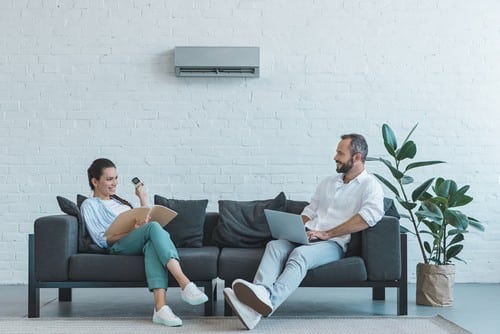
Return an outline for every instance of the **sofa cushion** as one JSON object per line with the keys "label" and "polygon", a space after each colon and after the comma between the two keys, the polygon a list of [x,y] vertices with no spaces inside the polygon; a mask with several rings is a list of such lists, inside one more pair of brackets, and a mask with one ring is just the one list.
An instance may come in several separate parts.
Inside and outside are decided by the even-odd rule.
{"label": "sofa cushion", "polygon": [[236,248],[226,247],[221,249],[218,264],[219,278],[225,281],[225,286],[230,286],[235,279],[240,278],[252,282],[265,250],[265,248]]}
{"label": "sofa cushion", "polygon": [[169,199],[155,194],[153,203],[165,206],[177,212],[178,214],[173,220],[163,228],[168,231],[176,247],[203,247],[203,228],[208,200],[187,200]]}
{"label": "sofa cushion", "polygon": [[332,262],[313,269],[309,270],[305,278],[301,283],[301,287],[328,287],[334,285],[345,283],[360,282],[367,280],[367,273],[364,260],[361,257],[353,256],[351,257],[345,257],[337,261]]}
{"label": "sofa cushion", "polygon": [[285,211],[290,213],[297,214],[301,214],[306,206],[309,205],[309,202],[305,201],[301,201],[291,200],[287,199],[286,203],[286,207]]}
{"label": "sofa cushion", "polygon": [[264,213],[264,209],[268,209],[284,211],[286,207],[286,195],[282,192],[273,199],[264,200],[246,201],[219,200],[219,219],[213,233],[213,239],[216,244],[221,247],[263,247],[271,239],[271,235]]}
{"label": "sofa cushion", "polygon": [[[84,254],[80,253],[72,256],[69,260],[69,279],[76,281],[97,281],[120,282],[144,282],[146,279],[144,265],[144,258],[141,254],[136,256],[126,255]],[[178,250],[181,265],[185,274],[193,281],[206,281],[215,279],[217,276],[217,261],[220,250],[216,247],[204,247],[200,248],[184,248]],[[175,279],[169,274],[169,286],[177,286]]]}
{"label": "sofa cushion", "polygon": [[[85,222],[82,215],[80,210],[79,205],[68,199],[64,197],[60,196],[56,196],[57,201],[62,212],[77,218],[78,226],[78,251],[80,252],[101,253],[105,253],[105,250],[101,248],[94,244],[86,228]],[[77,197],[77,202],[81,204],[86,197],[79,195]]]}

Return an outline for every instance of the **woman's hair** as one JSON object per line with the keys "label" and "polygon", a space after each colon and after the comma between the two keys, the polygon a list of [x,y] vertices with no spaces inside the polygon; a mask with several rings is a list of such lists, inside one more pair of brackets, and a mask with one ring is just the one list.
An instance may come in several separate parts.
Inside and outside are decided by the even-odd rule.
{"label": "woman's hair", "polygon": [[[115,164],[111,160],[104,158],[100,158],[95,160],[94,160],[90,166],[87,171],[89,185],[92,190],[96,190],[92,182],[93,177],[98,181],[101,177],[105,168],[116,168]],[[129,202],[115,194],[110,196],[111,198],[115,199],[121,203],[130,207],[133,208],[133,207]]]}
{"label": "woman's hair", "polygon": [[110,160],[104,158],[100,158],[93,161],[93,162],[87,170],[88,178],[89,185],[92,190],[96,190],[93,184],[92,185],[92,180],[94,177],[98,181],[102,175],[105,168],[116,168],[115,164]]}

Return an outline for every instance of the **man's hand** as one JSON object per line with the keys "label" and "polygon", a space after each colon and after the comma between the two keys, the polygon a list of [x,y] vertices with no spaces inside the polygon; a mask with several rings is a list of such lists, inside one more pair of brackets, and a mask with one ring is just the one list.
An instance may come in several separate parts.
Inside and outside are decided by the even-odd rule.
{"label": "man's hand", "polygon": [[326,231],[314,231],[310,230],[306,232],[309,240],[313,240],[318,239],[323,240],[327,240],[331,238],[328,232]]}

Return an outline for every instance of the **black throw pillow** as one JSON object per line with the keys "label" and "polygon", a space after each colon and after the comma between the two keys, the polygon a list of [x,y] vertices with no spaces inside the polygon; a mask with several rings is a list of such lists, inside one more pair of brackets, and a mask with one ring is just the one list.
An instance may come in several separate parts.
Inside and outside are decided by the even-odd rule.
{"label": "black throw pillow", "polygon": [[[60,196],[56,196],[57,201],[62,212],[77,218],[78,226],[78,252],[99,252],[96,248],[97,246],[93,242],[88,232],[82,215],[80,209],[78,205],[72,201],[64,197]],[[79,200],[85,196],[77,195],[82,197]],[[82,201],[81,200],[80,205]]]}
{"label": "black throw pillow", "polygon": [[208,200],[187,200],[169,199],[155,194],[154,199],[154,203],[158,205],[162,205],[171,209],[178,213],[174,219],[163,228],[169,232],[172,240],[176,247],[203,247],[203,228]]}
{"label": "black throw pillow", "polygon": [[289,200],[287,199],[286,203],[286,207],[285,211],[291,213],[299,215],[301,214],[306,206],[309,205],[309,202],[305,201],[301,201]]}
{"label": "black throw pillow", "polygon": [[264,209],[268,209],[284,211],[286,207],[286,195],[282,192],[273,199],[264,200],[246,201],[219,200],[219,216],[217,224],[212,235],[213,241],[220,247],[253,248],[264,247],[271,238],[271,234],[264,213]]}

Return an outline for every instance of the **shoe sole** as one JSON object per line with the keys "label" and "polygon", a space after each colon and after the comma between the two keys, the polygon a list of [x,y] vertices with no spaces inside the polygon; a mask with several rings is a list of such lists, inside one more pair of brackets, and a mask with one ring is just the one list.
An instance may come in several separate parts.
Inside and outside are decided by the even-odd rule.
{"label": "shoe sole", "polygon": [[225,300],[230,306],[233,311],[239,319],[242,324],[244,325],[247,330],[251,330],[253,327],[248,326],[248,325],[240,315],[236,308],[234,306],[229,295],[225,292],[227,291],[223,291],[223,293]]}
{"label": "shoe sole", "polygon": [[250,288],[246,285],[237,281],[233,286],[233,290],[237,298],[243,303],[247,305],[266,318],[272,312],[272,308],[268,305],[260,300]]}
{"label": "shoe sole", "polygon": [[208,297],[206,296],[202,297],[201,297],[198,299],[190,300],[186,298],[182,297],[181,299],[185,302],[191,305],[199,305],[207,302],[208,301]]}
{"label": "shoe sole", "polygon": [[170,322],[158,320],[153,319],[153,322],[157,324],[159,324],[170,327],[178,327],[182,326],[182,321],[178,322]]}

